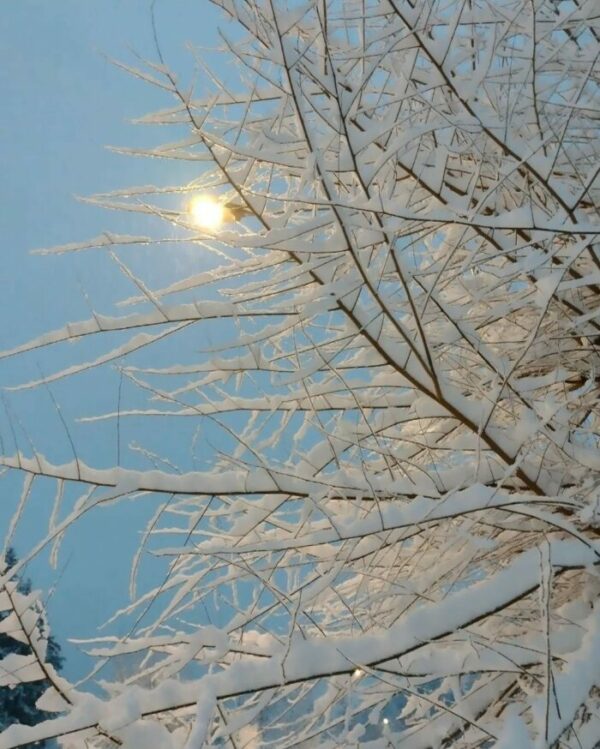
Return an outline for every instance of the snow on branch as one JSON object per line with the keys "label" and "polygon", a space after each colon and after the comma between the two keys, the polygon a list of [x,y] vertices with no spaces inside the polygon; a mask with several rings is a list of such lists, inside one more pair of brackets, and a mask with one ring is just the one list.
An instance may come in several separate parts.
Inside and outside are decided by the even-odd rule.
{"label": "snow on branch", "polygon": [[[126,637],[103,633],[82,643],[95,658],[136,663],[122,676],[75,694],[56,719],[34,727],[12,726],[0,738],[5,749],[54,736],[72,747],[169,747],[432,747],[545,746],[592,749],[600,733],[599,638],[600,429],[600,309],[598,57],[600,30],[593,3],[476,2],[391,0],[214,0],[232,22],[220,39],[241,74],[233,85],[199,59],[201,86],[184,90],[164,59],[157,28],[157,61],[126,69],[165,95],[165,107],[141,121],[178,131],[146,155],[189,160],[199,173],[188,185],[127,188],[91,199],[106,207],[164,220],[170,239],[111,235],[47,252],[108,248],[118,268],[137,289],[116,306],[137,306],[134,315],[93,315],[1,353],[6,360],[34,351],[52,358],[52,375],[27,374],[13,390],[15,399],[92,370],[113,399],[76,416],[91,438],[116,425],[118,465],[77,459],[61,466],[44,457],[44,450],[1,447],[5,475],[25,474],[24,506],[34,480],[83,492],[69,513],[56,511],[24,561],[77,530],[80,517],[133,495],[152,508],[130,571],[130,601],[107,613],[107,628],[121,620],[138,622]],[[134,275],[121,259],[167,241],[178,275],[152,282]],[[194,225],[187,201],[196,195],[219,202],[226,223],[206,229]],[[63,342],[93,340],[73,348],[75,360],[55,365]],[[141,571],[150,557],[165,571],[144,586]],[[201,269],[189,267],[188,247],[203,255]],[[22,506],[9,526],[11,534],[20,522]],[[118,393],[109,374],[117,362]],[[121,445],[124,426],[133,440]]]}

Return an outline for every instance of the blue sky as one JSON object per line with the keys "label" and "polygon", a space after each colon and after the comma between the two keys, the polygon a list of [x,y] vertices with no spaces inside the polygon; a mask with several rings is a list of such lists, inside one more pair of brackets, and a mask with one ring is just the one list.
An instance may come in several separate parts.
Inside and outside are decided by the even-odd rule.
{"label": "blue sky", "polygon": [[[139,184],[180,184],[194,177],[188,164],[131,158],[106,150],[105,145],[144,146],[160,142],[165,134],[130,124],[129,120],[172,103],[164,95],[117,69],[106,57],[134,63],[136,53],[155,60],[149,0],[4,0],[0,33],[0,98],[4,107],[0,127],[1,200],[0,223],[4,271],[0,277],[1,349],[9,348],[46,331],[89,316],[89,307],[111,314],[114,301],[130,291],[101,252],[53,257],[32,256],[32,249],[92,238],[105,230],[146,235],[149,227],[133,214],[118,215],[76,201],[74,197]],[[138,539],[137,529],[152,510],[149,506],[126,504],[86,519],[66,541],[58,571],[50,570],[45,556],[28,568],[35,587],[50,588],[61,574],[60,584],[48,602],[51,624],[61,643],[73,635],[91,635],[107,613],[126,598],[126,569]],[[157,0],[156,15],[162,49],[167,62],[185,77],[193,73],[193,60],[184,45],[191,41],[210,58],[210,49],[218,44],[217,24],[222,18],[207,0]],[[52,390],[74,434],[81,457],[99,466],[114,462],[114,433],[111,425],[92,434],[72,424],[76,416],[115,408],[115,385],[92,374],[57,384]],[[36,447],[56,462],[70,459],[68,444],[48,392],[43,389],[32,393],[9,395],[10,410],[22,443],[26,433]],[[25,551],[44,528],[55,489],[50,482],[38,481],[15,538],[18,551]],[[0,368],[0,387],[37,378],[40,370],[51,371],[61,365],[61,352],[8,359]],[[22,478],[12,474],[1,482],[0,524],[7,524],[21,488]],[[87,663],[73,648],[66,646],[68,676],[82,676]],[[145,271],[157,281],[170,275],[169,259],[154,254],[154,265]],[[9,419],[0,415],[0,434],[12,452]],[[197,270],[203,259],[184,254],[177,262],[190,262],[190,271]]]}

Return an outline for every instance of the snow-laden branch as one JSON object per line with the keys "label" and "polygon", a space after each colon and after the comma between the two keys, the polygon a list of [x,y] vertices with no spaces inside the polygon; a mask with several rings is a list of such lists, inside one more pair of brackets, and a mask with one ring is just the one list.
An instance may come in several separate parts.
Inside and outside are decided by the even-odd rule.
{"label": "snow-laden branch", "polygon": [[[114,732],[144,717],[197,704],[201,706],[208,697],[221,700],[259,691],[335,675],[354,673],[358,667],[376,668],[392,660],[401,659],[424,645],[438,640],[499,612],[532,593],[540,583],[536,550],[532,549],[519,557],[510,565],[489,579],[446,597],[443,601],[423,606],[404,617],[402,621],[387,630],[353,637],[334,636],[323,640],[297,642],[273,655],[257,669],[255,662],[235,663],[221,673],[208,675],[198,682],[185,683],[168,680],[152,691],[134,687],[127,694],[106,703],[89,695],[82,698],[67,717],[50,720],[32,729],[11,727],[0,736],[0,749],[15,749],[23,741],[39,740],[92,729],[97,725]],[[597,556],[573,542],[556,542],[551,548],[553,566],[560,571],[597,563]],[[586,656],[592,658],[592,663],[588,662],[578,688],[584,698],[594,683],[600,650],[600,620],[586,642]],[[210,712],[204,717],[207,721],[212,717]],[[565,690],[566,677],[560,687]],[[559,720],[557,727],[565,723]]]}
{"label": "snow-laden branch", "polygon": [[[8,475],[25,474],[23,493],[8,533],[17,532],[30,493],[54,481],[59,487],[49,523],[23,562],[75,532],[81,517],[129,496],[153,506],[130,572],[130,599],[108,621],[136,616],[137,626],[127,637],[97,638],[91,649],[98,659],[136,658],[135,671],[106,686],[107,698],[76,693],[73,708],[43,727],[11,727],[0,746],[68,733],[73,746],[105,746],[108,732],[127,746],[162,745],[171,749],[222,743],[233,747],[360,746],[509,746],[560,743],[566,749],[593,747],[600,729],[600,698],[593,678],[598,669],[598,530],[600,526],[600,255],[598,245],[598,20],[591,4],[473,3],[400,0],[217,0],[233,23],[220,37],[241,75],[232,85],[198,59],[201,87],[184,90],[163,57],[156,17],[157,60],[125,68],[172,100],[142,122],[177,127],[177,134],[145,155],[193,162],[198,177],[188,185],[128,188],[91,198],[95,204],[165,220],[174,275],[153,284],[116,254],[142,256],[152,238],[111,235],[51,250],[49,254],[105,248],[132,288],[118,306],[136,306],[135,314],[95,314],[1,353],[6,361],[30,352],[53,358],[49,376],[28,373],[13,388],[15,401],[93,369],[99,382],[116,363],[120,375],[117,392],[77,417],[77,430],[116,435],[119,466],[81,459],[62,413],[73,461],[60,466],[43,457],[45,450],[19,448],[22,429],[9,407],[0,463]],[[209,192],[223,202],[230,220],[219,229],[195,227],[188,210],[188,198]],[[140,574],[148,554],[159,558],[164,571],[144,588]],[[83,492],[69,512],[63,512],[63,487]],[[67,342],[85,339],[96,347],[73,346],[68,361],[56,363]],[[202,250],[202,269],[191,273],[185,251]]]}

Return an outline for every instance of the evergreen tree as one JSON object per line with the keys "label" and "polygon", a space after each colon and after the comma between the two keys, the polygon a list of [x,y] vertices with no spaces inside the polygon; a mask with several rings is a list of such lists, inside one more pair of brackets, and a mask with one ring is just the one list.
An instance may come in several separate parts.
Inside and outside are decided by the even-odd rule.
{"label": "evergreen tree", "polygon": [[[24,681],[15,685],[0,686],[0,732],[12,724],[19,723],[29,725],[34,725],[53,716],[36,707],[36,703],[49,686],[47,679],[35,681]],[[25,656],[31,654],[31,647],[26,643],[16,639],[6,632],[0,632],[0,662],[9,655],[13,654]],[[46,662],[58,671],[62,667],[63,659],[60,652],[60,646],[53,636],[48,634],[47,638]],[[17,591],[27,597],[31,592],[31,583],[29,579],[20,578],[17,583]],[[17,563],[17,556],[11,547],[5,556],[5,569],[10,570]],[[32,746],[49,748],[57,746],[55,742],[47,740],[32,744]],[[0,616],[0,622],[6,619],[10,614],[4,611]],[[44,635],[44,623],[40,620],[37,625]]]}

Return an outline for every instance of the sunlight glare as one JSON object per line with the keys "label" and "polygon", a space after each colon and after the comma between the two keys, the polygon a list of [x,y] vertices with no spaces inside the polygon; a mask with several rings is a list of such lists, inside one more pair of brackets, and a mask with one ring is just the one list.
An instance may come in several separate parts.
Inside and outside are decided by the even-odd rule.
{"label": "sunlight glare", "polygon": [[192,220],[195,225],[199,227],[212,230],[216,230],[223,224],[225,217],[225,206],[219,200],[207,195],[198,195],[190,201],[189,212]]}

